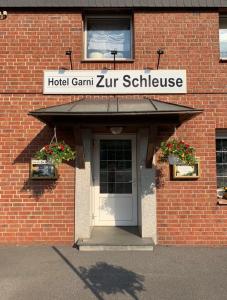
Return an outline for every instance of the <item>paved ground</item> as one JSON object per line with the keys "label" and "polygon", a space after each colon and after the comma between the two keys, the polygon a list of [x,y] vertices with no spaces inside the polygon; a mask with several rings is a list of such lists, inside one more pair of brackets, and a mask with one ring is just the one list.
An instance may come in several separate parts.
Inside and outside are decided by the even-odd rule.
{"label": "paved ground", "polygon": [[0,300],[50,300],[68,300],[113,299],[184,300],[227,300],[227,248],[192,248],[158,247],[152,252],[110,252],[82,253],[70,247],[4,247],[0,248]]}

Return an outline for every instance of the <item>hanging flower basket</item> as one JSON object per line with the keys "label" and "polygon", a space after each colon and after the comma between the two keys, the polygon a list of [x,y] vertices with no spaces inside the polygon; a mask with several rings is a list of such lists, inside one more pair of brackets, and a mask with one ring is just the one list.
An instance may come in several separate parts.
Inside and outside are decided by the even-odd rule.
{"label": "hanging flower basket", "polygon": [[68,145],[63,141],[59,142],[55,142],[44,146],[41,150],[37,151],[34,157],[36,159],[42,160],[46,160],[50,162],[54,165],[59,165],[63,161],[67,161],[74,160],[76,157],[76,152],[72,150],[70,146]]}
{"label": "hanging flower basket", "polygon": [[194,147],[190,146],[191,145],[185,143],[184,141],[180,139],[173,138],[169,140],[169,141],[161,143],[161,148],[162,154],[160,160],[164,162],[164,161],[168,161],[171,165],[179,164],[194,165],[197,161],[195,155],[195,151]]}

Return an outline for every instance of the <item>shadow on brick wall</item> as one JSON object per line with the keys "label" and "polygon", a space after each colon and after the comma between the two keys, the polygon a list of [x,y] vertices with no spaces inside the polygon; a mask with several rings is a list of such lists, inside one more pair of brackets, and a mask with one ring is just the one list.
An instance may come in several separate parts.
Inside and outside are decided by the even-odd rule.
{"label": "shadow on brick wall", "polygon": [[52,129],[47,126],[45,126],[29,143],[15,159],[13,163],[13,164],[22,163],[30,163],[31,159],[37,151],[41,149],[44,145],[49,143],[52,137]]}
{"label": "shadow on brick wall", "polygon": [[[49,144],[53,136],[53,128],[46,126],[29,142],[29,143],[15,159],[12,164],[28,163],[28,171],[29,169],[29,165],[36,152],[40,149],[47,144]],[[29,171],[28,174],[28,179],[24,180],[23,186],[21,190],[23,192],[31,192],[31,197],[40,198],[44,193],[53,191],[56,187],[58,181],[52,180],[33,180],[29,178]],[[72,131],[68,130],[57,130],[57,135],[58,141],[64,141],[72,147],[74,143],[74,136]],[[70,166],[74,167],[75,163],[74,161],[67,161],[63,162]]]}
{"label": "shadow on brick wall", "polygon": [[[45,126],[29,143],[15,159],[13,163],[14,164],[19,163],[23,163],[27,162],[30,163],[31,159],[37,151],[47,144],[49,144],[52,138],[54,133],[52,128]],[[64,141],[72,147],[74,148],[74,136],[72,131],[68,129],[58,129],[57,131],[57,135],[58,141]],[[70,161],[68,165],[71,165]]]}
{"label": "shadow on brick wall", "polygon": [[31,192],[31,197],[35,197],[38,200],[44,193],[53,191],[56,188],[57,182],[52,180],[35,180],[27,179],[24,183],[24,184],[21,190],[23,192]]}

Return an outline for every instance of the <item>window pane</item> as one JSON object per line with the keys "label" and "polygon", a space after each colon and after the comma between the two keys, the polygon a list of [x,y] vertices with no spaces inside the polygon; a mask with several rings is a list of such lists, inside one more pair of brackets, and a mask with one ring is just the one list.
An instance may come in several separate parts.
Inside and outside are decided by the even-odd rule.
{"label": "window pane", "polygon": [[113,55],[111,55],[111,50],[117,50],[116,58],[131,58],[131,27],[129,18],[87,18],[87,57],[97,59],[113,58]]}
{"label": "window pane", "polygon": [[115,181],[115,172],[108,172],[108,182],[110,182],[114,183]]}
{"label": "window pane", "polygon": [[123,149],[125,150],[129,150],[130,152],[131,148],[131,142],[126,140],[122,142]]}
{"label": "window pane", "polygon": [[220,188],[224,186],[227,186],[227,178],[223,177],[217,177],[217,187]]}
{"label": "window pane", "polygon": [[128,183],[127,183],[125,184],[124,185],[124,189],[125,187],[124,192],[127,193],[132,193],[132,185]]}
{"label": "window pane", "polygon": [[106,183],[100,183],[100,193],[108,193],[108,184]]}
{"label": "window pane", "polygon": [[116,193],[123,194],[123,193],[130,194],[132,193],[132,185],[129,183],[117,183],[116,186]]}
{"label": "window pane", "polygon": [[223,163],[227,163],[227,152],[223,152],[222,155],[222,159]]}
{"label": "window pane", "polygon": [[220,139],[216,139],[216,151],[220,151],[222,148],[221,144],[222,146],[222,140]]}
{"label": "window pane", "polygon": [[217,167],[217,175],[219,176],[223,176],[224,174],[222,173],[224,173],[223,169],[223,165],[222,164],[218,164]]}
{"label": "window pane", "polygon": [[222,163],[222,152],[216,152],[216,157],[217,163]]}
{"label": "window pane", "polygon": [[106,151],[100,151],[100,160],[107,160],[108,158],[108,152]]}
{"label": "window pane", "polygon": [[129,183],[132,181],[132,177],[131,172],[116,172],[116,182],[120,182]]}
{"label": "window pane", "polygon": [[102,171],[103,170],[107,170],[108,166],[108,162],[106,161],[101,161],[100,164],[100,170]]}
{"label": "window pane", "polygon": [[108,182],[108,172],[100,172],[100,182]]}
{"label": "window pane", "polygon": [[223,58],[227,58],[227,15],[225,16],[220,16],[219,33],[220,51],[220,57]]}
{"label": "window pane", "polygon": [[120,161],[123,160],[124,160],[124,152],[122,151],[117,151],[116,154],[116,160]]}
{"label": "window pane", "polygon": [[108,193],[116,193],[115,187],[115,183],[108,183]]}
{"label": "window pane", "polygon": [[131,169],[131,161],[117,161],[117,167],[116,165],[117,170],[128,171],[132,170]]}
{"label": "window pane", "polygon": [[222,187],[227,185],[227,139],[226,137],[227,133],[223,131],[220,133],[223,135],[218,134],[218,138],[219,137],[216,141],[216,157],[217,175],[217,185],[218,187]]}
{"label": "window pane", "polygon": [[227,139],[223,139],[222,142],[222,151],[227,151]]}
{"label": "window pane", "polygon": [[131,151],[124,151],[124,159],[127,160],[131,160]]}
{"label": "window pane", "polygon": [[225,164],[223,164],[223,176],[226,176],[227,178],[227,165]]}
{"label": "window pane", "polygon": [[116,184],[116,193],[120,193],[120,194],[124,193],[124,187],[122,183],[118,184]]}
{"label": "window pane", "polygon": [[132,171],[131,150],[132,146],[131,144],[131,140],[101,140],[100,143],[100,193],[121,193],[119,194],[127,193],[127,194],[132,192]]}
{"label": "window pane", "polygon": [[116,161],[108,161],[108,171],[114,171],[116,168]]}
{"label": "window pane", "polygon": [[115,151],[108,151],[108,160],[115,160]]}

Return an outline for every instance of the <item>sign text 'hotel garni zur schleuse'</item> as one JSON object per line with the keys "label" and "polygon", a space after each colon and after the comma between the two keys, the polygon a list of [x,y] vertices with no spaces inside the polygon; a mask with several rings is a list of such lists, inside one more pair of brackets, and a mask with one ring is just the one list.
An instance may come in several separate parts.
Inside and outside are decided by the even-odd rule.
{"label": "sign text 'hotel garni zur schleuse'", "polygon": [[187,92],[186,75],[186,70],[69,70],[57,70],[49,71],[44,71],[44,82],[43,93],[46,94],[172,94],[182,94]]}

